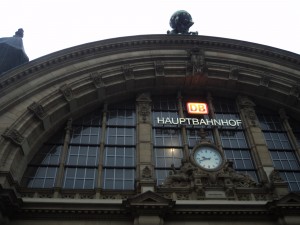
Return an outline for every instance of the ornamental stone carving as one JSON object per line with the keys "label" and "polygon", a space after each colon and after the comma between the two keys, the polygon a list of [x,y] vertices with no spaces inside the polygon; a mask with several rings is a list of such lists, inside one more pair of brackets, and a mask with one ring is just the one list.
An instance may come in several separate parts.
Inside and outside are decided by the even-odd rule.
{"label": "ornamental stone carving", "polygon": [[[169,175],[165,180],[159,187],[163,193],[163,191],[167,191],[171,192],[177,190],[189,190],[190,193],[192,189],[196,194],[195,199],[214,198],[213,196],[219,196],[216,198],[228,199],[237,198],[239,191],[244,192],[249,195],[250,196],[253,191],[257,191],[260,187],[249,175],[235,171],[233,167],[233,162],[227,161],[224,165],[222,169],[218,171],[205,171],[195,166],[189,162],[182,162],[180,169],[175,169],[174,165],[172,165],[172,170]],[[246,193],[247,191],[250,193]]]}
{"label": "ornamental stone carving", "polygon": [[190,60],[192,72],[193,75],[198,74],[202,74],[204,73],[206,69],[206,65],[204,51],[198,48],[195,48],[190,50]]}
{"label": "ornamental stone carving", "polygon": [[238,80],[239,72],[239,67],[235,66],[232,66],[230,69],[230,71],[229,78],[233,80]]}
{"label": "ornamental stone carving", "polygon": [[151,170],[147,165],[142,171],[142,179],[151,179],[152,178],[152,174]]}
{"label": "ornamental stone carving", "polygon": [[197,168],[190,163],[189,162],[185,162],[184,164],[183,162],[179,170],[176,170],[173,163],[172,166],[171,164],[172,170],[169,174],[169,175],[165,180],[162,185],[162,186],[167,187],[189,187],[191,186],[191,182],[193,179],[193,173]]}
{"label": "ornamental stone carving", "polygon": [[66,84],[62,86],[61,86],[59,90],[60,90],[60,91],[63,95],[67,101],[71,101],[73,98],[73,91],[71,87],[67,84]]}
{"label": "ornamental stone carving", "polygon": [[149,93],[143,93],[137,97],[138,106],[139,110],[139,114],[141,117],[143,123],[144,123],[150,120],[151,106],[150,107],[151,99]]}
{"label": "ornamental stone carving", "polygon": [[281,178],[280,173],[278,170],[274,169],[270,174],[269,176],[270,182],[271,183],[273,184],[278,183],[284,183],[285,181]]}
{"label": "ornamental stone carving", "polygon": [[100,72],[94,72],[90,73],[90,76],[95,86],[95,87],[100,88],[104,86],[104,84],[102,76]]}
{"label": "ornamental stone carving", "polygon": [[251,126],[258,126],[258,120],[254,109],[255,105],[253,101],[247,97],[245,96],[238,96],[238,102],[240,107],[243,111],[246,118]]}
{"label": "ornamental stone carving", "polygon": [[42,119],[47,115],[42,105],[38,103],[34,102],[29,106],[28,105],[28,110],[34,113],[34,114],[37,118]]}
{"label": "ornamental stone carving", "polygon": [[22,141],[23,142],[25,138],[24,137],[19,131],[14,128],[7,128],[3,134],[2,135],[3,137],[8,139],[12,141],[14,143],[18,145],[22,145]]}
{"label": "ornamental stone carving", "polygon": [[292,86],[290,91],[290,95],[297,97],[299,97],[300,93],[300,84],[298,83]]}
{"label": "ornamental stone carving", "polygon": [[263,86],[268,87],[269,83],[271,79],[270,74],[268,73],[264,73],[264,76],[263,74],[260,81],[260,85]]}
{"label": "ornamental stone carving", "polygon": [[162,61],[159,61],[155,62],[155,70],[156,76],[163,76],[164,74],[164,65]]}
{"label": "ornamental stone carving", "polygon": [[124,65],[122,68],[125,80],[133,79],[134,78],[133,67],[132,69],[130,65]]}

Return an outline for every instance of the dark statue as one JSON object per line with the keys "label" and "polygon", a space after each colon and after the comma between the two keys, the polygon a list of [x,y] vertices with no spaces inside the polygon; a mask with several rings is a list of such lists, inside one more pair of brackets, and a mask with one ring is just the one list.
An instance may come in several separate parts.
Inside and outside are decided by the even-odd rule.
{"label": "dark statue", "polygon": [[21,28],[14,33],[16,34],[11,37],[6,37],[0,38],[0,75],[7,71],[16,67],[29,61],[29,59],[25,52],[23,44],[24,30]]}
{"label": "dark statue", "polygon": [[169,24],[170,24],[171,28],[173,28],[173,30],[169,31],[167,31],[167,34],[175,34],[194,35],[198,35],[198,32],[189,32],[189,29],[194,23],[191,16],[187,11],[183,10],[178,10],[180,11],[177,11],[171,16]]}
{"label": "dark statue", "polygon": [[14,36],[12,37],[18,37],[23,38],[24,36],[24,30],[21,28],[19,28],[18,31],[16,31]]}

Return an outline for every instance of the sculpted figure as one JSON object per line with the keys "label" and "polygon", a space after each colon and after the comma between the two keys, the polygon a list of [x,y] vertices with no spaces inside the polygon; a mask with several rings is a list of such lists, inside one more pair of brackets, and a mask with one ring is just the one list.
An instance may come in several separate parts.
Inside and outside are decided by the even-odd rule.
{"label": "sculpted figure", "polygon": [[176,170],[173,163],[171,166],[172,167],[172,171],[166,179],[163,185],[164,186],[187,186],[191,180],[191,178],[192,174],[195,169],[196,168],[189,163],[182,163],[182,164],[179,170]]}
{"label": "sculpted figure", "polygon": [[233,183],[237,185],[237,187],[251,187],[256,186],[256,182],[248,175],[243,173],[236,172],[233,167],[233,163],[232,161],[228,161],[225,163],[224,170],[225,175],[226,173],[230,176]]}
{"label": "sculpted figure", "polygon": [[23,38],[24,36],[24,31],[21,27],[20,29],[17,30],[19,31],[16,31],[14,36],[12,37],[19,37]]}
{"label": "sculpted figure", "polygon": [[198,35],[198,32],[189,32],[189,29],[194,23],[191,16],[187,11],[183,10],[178,10],[180,11],[177,11],[172,15],[169,23],[170,23],[171,28],[173,28],[173,30],[167,32],[167,34],[181,34],[194,35]]}

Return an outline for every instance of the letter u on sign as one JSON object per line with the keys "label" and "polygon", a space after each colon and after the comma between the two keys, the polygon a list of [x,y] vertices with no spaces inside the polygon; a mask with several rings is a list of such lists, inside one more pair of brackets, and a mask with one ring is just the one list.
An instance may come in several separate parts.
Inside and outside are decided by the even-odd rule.
{"label": "letter u on sign", "polygon": [[208,114],[208,107],[206,103],[189,102],[187,104],[187,109],[189,114]]}

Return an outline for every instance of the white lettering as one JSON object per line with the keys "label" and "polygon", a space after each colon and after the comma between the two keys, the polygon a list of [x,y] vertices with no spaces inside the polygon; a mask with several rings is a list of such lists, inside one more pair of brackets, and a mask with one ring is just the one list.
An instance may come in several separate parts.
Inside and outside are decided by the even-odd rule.
{"label": "white lettering", "polygon": [[204,119],[201,119],[200,121],[200,125],[207,125]]}
{"label": "white lettering", "polygon": [[169,117],[168,116],[165,120],[165,124],[172,124],[172,123]]}
{"label": "white lettering", "polygon": [[232,119],[228,121],[230,126],[236,126],[236,121]]}
{"label": "white lettering", "polygon": [[237,127],[238,126],[240,126],[242,122],[241,120],[236,120]]}
{"label": "white lettering", "polygon": [[214,125],[214,120],[212,118],[211,120],[207,119],[206,120],[206,125]]}
{"label": "white lettering", "polygon": [[191,123],[192,118],[186,118],[188,125],[192,124]]}
{"label": "white lettering", "polygon": [[221,120],[222,125],[223,127],[225,123],[226,125],[227,127],[228,125],[228,120],[223,121],[225,120]]}
{"label": "white lettering", "polygon": [[157,119],[157,123],[159,124],[161,121],[164,125],[165,121],[164,123],[164,118],[161,118],[161,120],[158,116]]}
{"label": "white lettering", "polygon": [[220,126],[221,125],[221,121],[219,120],[214,119],[214,125],[216,125]]}
{"label": "white lettering", "polygon": [[[178,124],[179,122],[178,118],[174,119],[176,118],[172,118],[172,120],[171,118],[172,124]],[[173,121],[176,120],[175,122]]]}
{"label": "white lettering", "polygon": [[186,119],[184,118],[179,118],[179,120],[180,124],[186,123],[185,122]]}
{"label": "white lettering", "polygon": [[192,124],[195,125],[199,125],[199,120],[196,118],[192,118]]}
{"label": "white lettering", "polygon": [[241,126],[242,122],[241,120],[236,120],[232,119],[228,120],[218,119],[207,119],[187,118],[173,118],[165,117],[167,118],[162,117],[158,117],[156,118],[157,124],[171,124],[178,125],[178,124],[182,125],[186,124],[191,125],[196,125],[215,126],[233,126],[231,127],[237,126]]}

